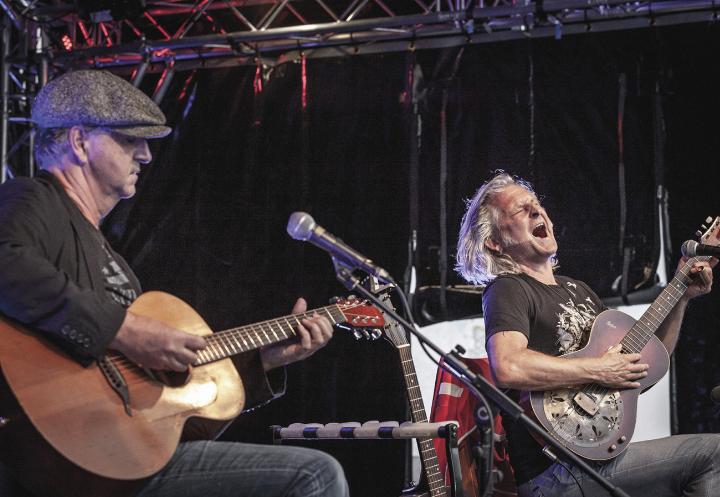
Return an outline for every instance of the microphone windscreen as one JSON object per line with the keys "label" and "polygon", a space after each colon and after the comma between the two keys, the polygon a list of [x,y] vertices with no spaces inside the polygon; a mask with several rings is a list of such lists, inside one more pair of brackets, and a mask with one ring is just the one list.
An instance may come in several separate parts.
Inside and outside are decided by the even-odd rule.
{"label": "microphone windscreen", "polygon": [[312,234],[312,232],[316,225],[315,221],[310,214],[299,211],[291,214],[287,227],[287,231],[290,237],[297,240],[308,240]]}
{"label": "microphone windscreen", "polygon": [[697,252],[698,242],[692,240],[688,240],[683,243],[681,247],[681,251],[682,255],[689,258],[697,255],[696,250]]}
{"label": "microphone windscreen", "polygon": [[715,387],[711,390],[710,397],[715,403],[720,403],[720,385]]}

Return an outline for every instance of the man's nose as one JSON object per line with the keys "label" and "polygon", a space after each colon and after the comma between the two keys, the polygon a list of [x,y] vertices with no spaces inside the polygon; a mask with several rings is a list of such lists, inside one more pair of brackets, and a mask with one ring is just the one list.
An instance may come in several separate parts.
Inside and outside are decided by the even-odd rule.
{"label": "man's nose", "polygon": [[148,164],[152,159],[152,154],[150,151],[148,143],[146,139],[140,141],[137,152],[136,151],[135,157],[138,162],[142,164]]}

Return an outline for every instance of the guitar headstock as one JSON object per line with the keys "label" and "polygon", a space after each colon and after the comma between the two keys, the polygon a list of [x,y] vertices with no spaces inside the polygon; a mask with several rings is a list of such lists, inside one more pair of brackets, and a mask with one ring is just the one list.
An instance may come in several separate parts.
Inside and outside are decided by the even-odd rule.
{"label": "guitar headstock", "polygon": [[696,234],[699,238],[699,243],[706,245],[719,246],[720,244],[720,215],[713,220],[713,217],[708,217],[705,221],[706,224],[701,225],[701,230],[697,230]]}
{"label": "guitar headstock", "polygon": [[[407,334],[401,325],[395,320],[383,313],[387,324],[383,329],[385,338],[393,344],[397,348],[404,346],[409,345]],[[396,310],[390,298],[389,293],[383,293],[380,297],[385,304],[392,309]]]}
{"label": "guitar headstock", "polygon": [[343,315],[345,319],[345,323],[337,325],[349,329],[353,332],[356,339],[365,338],[374,340],[380,337],[382,333],[380,330],[385,324],[385,320],[383,314],[375,307],[365,300],[361,300],[354,296],[350,296],[347,298],[339,298],[333,299],[335,304]]}

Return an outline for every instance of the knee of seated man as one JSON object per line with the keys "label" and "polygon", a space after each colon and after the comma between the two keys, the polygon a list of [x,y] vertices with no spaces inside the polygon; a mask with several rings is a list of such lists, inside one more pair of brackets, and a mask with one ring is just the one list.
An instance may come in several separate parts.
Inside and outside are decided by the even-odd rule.
{"label": "knee of seated man", "polygon": [[687,441],[688,445],[692,447],[692,452],[695,463],[701,465],[699,469],[706,468],[720,467],[720,434],[709,434],[697,434]]}
{"label": "knee of seated man", "polygon": [[343,469],[339,462],[335,458],[324,452],[313,449],[306,449],[303,454],[307,462],[302,467],[299,484],[295,488],[298,497],[302,496],[323,497],[344,497],[348,495],[347,485]]}
{"label": "knee of seated man", "polygon": [[709,434],[705,434],[697,435],[700,437],[702,445],[707,447],[707,450],[703,453],[708,456],[712,462],[716,463],[720,463],[720,434],[707,433]]}

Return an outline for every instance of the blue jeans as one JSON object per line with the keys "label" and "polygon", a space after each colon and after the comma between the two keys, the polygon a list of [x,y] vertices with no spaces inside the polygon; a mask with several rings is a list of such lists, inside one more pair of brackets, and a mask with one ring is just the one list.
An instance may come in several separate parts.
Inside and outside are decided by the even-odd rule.
{"label": "blue jeans", "polygon": [[181,443],[167,466],[150,480],[136,497],[349,497],[349,492],[342,468],[336,460],[324,452],[308,448],[223,442],[198,441]]}
{"label": "blue jeans", "polygon": [[[720,435],[704,434],[700,435],[680,435],[644,442],[631,443],[623,454],[608,463],[593,465],[597,471],[632,497],[711,497],[720,495]],[[519,486],[518,491],[520,497],[579,497],[583,495],[575,481],[565,468],[556,463],[538,476]],[[576,467],[567,465],[582,487],[585,497],[608,496],[608,492]]]}
{"label": "blue jeans", "polygon": [[[150,479],[149,483],[141,490],[137,497],[349,497],[349,492],[342,468],[336,460],[324,452],[312,449],[287,446],[258,445],[229,442],[214,442],[201,441],[181,443],[166,467]],[[0,465],[0,497],[32,497],[17,484],[4,466]]]}

